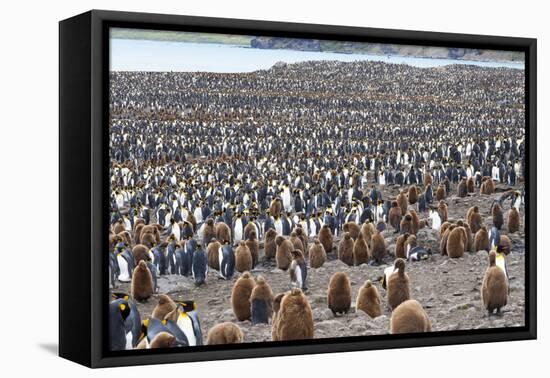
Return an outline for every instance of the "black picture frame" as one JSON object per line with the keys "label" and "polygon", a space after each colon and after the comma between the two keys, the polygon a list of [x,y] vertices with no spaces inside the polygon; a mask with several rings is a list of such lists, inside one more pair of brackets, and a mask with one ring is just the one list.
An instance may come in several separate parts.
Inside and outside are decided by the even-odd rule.
{"label": "black picture frame", "polygon": [[[59,232],[59,356],[90,367],[103,367],[289,355],[457,344],[535,339],[537,334],[536,237],[536,39],[396,30],[214,18],[92,10],[59,23]],[[526,234],[525,327],[437,332],[412,335],[390,335],[329,339],[317,339],[298,342],[273,342],[220,346],[203,346],[184,351],[180,349],[156,351],[109,352],[107,346],[106,308],[108,295],[107,278],[108,266],[101,252],[107,248],[109,223],[108,214],[108,125],[109,36],[108,31],[110,27],[259,35],[388,43],[521,51],[525,52],[526,149],[525,195],[526,207],[525,224]]]}

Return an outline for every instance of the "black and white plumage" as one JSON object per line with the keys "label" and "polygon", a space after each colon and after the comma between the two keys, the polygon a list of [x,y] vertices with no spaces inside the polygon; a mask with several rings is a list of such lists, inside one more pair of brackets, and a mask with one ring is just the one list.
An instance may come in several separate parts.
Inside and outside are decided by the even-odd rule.
{"label": "black and white plumage", "polygon": [[235,268],[235,256],[233,248],[230,244],[226,244],[219,248],[218,254],[219,268],[220,277],[227,280],[231,279],[233,276]]}

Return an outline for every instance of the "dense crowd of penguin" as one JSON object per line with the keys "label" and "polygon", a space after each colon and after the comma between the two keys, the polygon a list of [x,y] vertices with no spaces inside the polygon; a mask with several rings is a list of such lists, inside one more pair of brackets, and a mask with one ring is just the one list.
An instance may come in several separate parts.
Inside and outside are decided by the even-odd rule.
{"label": "dense crowd of penguin", "polygon": [[[429,332],[432,324],[421,303],[410,297],[410,282],[421,278],[407,275],[407,264],[420,263],[436,252],[458,259],[468,252],[487,251],[488,267],[481,287],[481,300],[488,313],[500,312],[508,301],[507,257],[513,246],[507,233],[519,232],[524,203],[523,190],[509,189],[495,198],[487,215],[474,205],[461,220],[449,221],[447,197],[481,196],[487,202],[498,184],[516,189],[523,178],[525,146],[523,70],[456,66],[425,69],[377,62],[336,62],[326,61],[276,65],[273,69],[240,74],[136,72],[112,72],[110,89],[111,225],[109,244],[110,289],[109,322],[111,350],[159,348],[246,342],[246,336],[237,323],[225,322],[203,331],[195,297],[182,302],[159,292],[157,281],[161,275],[176,275],[199,286],[208,284],[210,268],[232,288],[231,304],[236,320],[272,325],[272,341],[315,338],[312,310],[308,298],[308,269],[317,269],[333,257],[350,266],[390,263],[380,283],[366,279],[355,300],[355,307],[373,318],[382,315],[384,305],[392,310],[389,333]],[[326,284],[328,309],[343,317],[352,307],[351,281],[345,272],[335,272]],[[275,294],[264,276],[253,272],[259,263],[272,265],[289,275],[289,291]],[[440,232],[440,251],[429,249],[416,235],[426,226]],[[146,318],[138,311],[137,302],[158,301],[152,315]],[[385,235],[390,231],[397,235],[395,253],[389,254]],[[383,187],[401,188],[396,198],[383,198]],[[119,282],[129,282],[130,292],[118,292]],[[386,290],[385,304],[378,290]],[[492,224],[483,223],[490,215]]]}

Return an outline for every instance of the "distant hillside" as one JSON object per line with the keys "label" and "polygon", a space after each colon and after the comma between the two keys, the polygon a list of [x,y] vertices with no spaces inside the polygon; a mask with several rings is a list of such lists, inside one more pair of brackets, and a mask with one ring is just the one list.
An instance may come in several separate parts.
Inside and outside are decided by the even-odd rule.
{"label": "distant hillside", "polygon": [[272,37],[258,37],[251,40],[250,45],[251,47],[263,49],[289,49],[307,51],[316,51],[353,54],[391,55],[436,58],[441,58],[486,61],[501,61],[520,62],[524,61],[524,54],[520,52],[455,48],[389,44],[358,42],[351,42],[297,39]]}
{"label": "distant hillside", "polygon": [[162,41],[177,42],[200,43],[208,43],[225,44],[249,46],[251,41],[254,37],[250,36],[206,33],[169,31],[145,30],[135,29],[113,28],[110,33],[110,37],[116,39],[130,39],[141,40]]}

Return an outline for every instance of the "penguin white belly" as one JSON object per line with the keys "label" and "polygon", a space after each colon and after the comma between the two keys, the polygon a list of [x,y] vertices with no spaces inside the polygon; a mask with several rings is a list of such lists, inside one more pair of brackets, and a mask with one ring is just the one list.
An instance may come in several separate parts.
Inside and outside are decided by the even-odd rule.
{"label": "penguin white belly", "polygon": [[282,221],[280,220],[276,220],[275,223],[275,229],[277,233],[277,234],[282,235],[283,233],[283,228]]}
{"label": "penguin white belly", "polygon": [[242,222],[239,220],[235,222],[234,235],[234,242],[237,243],[241,241],[243,237],[243,231]]}
{"label": "penguin white belly", "polygon": [[117,255],[117,261],[120,269],[120,273],[118,277],[118,280],[122,282],[129,282],[131,281],[131,277],[130,277],[128,268],[128,264],[125,258],[119,255]]}
{"label": "penguin white belly", "polygon": [[131,231],[132,229],[131,223],[129,219],[125,219],[124,222],[125,226],[125,230],[127,231]]}
{"label": "penguin white belly", "polygon": [[226,273],[223,269],[222,271],[223,253],[222,248],[221,246],[218,250],[218,255],[219,271],[221,276],[225,278],[226,277]]}
{"label": "penguin white belly", "polygon": [[282,198],[283,202],[283,205],[285,209],[285,211],[290,211],[291,209],[291,202],[290,193],[288,189],[289,188],[285,188]]}
{"label": "penguin white belly", "polygon": [[202,240],[204,235],[204,229],[206,224],[204,222],[199,228],[198,232],[197,230],[197,235],[200,240]]}
{"label": "penguin white belly", "polygon": [[296,265],[295,271],[296,279],[296,283],[297,287],[301,289],[302,287],[302,274],[301,269],[299,265]]}
{"label": "penguin white belly", "polygon": [[197,342],[193,327],[192,321],[191,319],[187,314],[181,313],[179,317],[178,316],[177,324],[178,326],[186,336],[188,340],[189,344],[189,346],[196,346]]}
{"label": "penguin white belly", "polygon": [[176,223],[174,223],[174,227],[173,225],[171,234],[178,240],[180,239],[180,228],[178,224]]}
{"label": "penguin white belly", "polygon": [[380,175],[379,178],[379,183],[380,185],[384,185],[386,184],[385,180],[385,176],[384,175]]}
{"label": "penguin white belly", "polygon": [[199,207],[195,209],[194,214],[195,218],[197,222],[202,222],[203,220],[202,213],[202,209]]}
{"label": "penguin white belly", "polygon": [[126,335],[126,343],[125,348],[126,350],[130,350],[133,349],[133,345],[132,342],[133,340],[133,336],[132,332],[127,332]]}
{"label": "penguin white belly", "polygon": [[315,222],[310,222],[309,229],[310,229],[310,233],[309,236],[312,237],[316,237],[317,235],[317,231]]}

